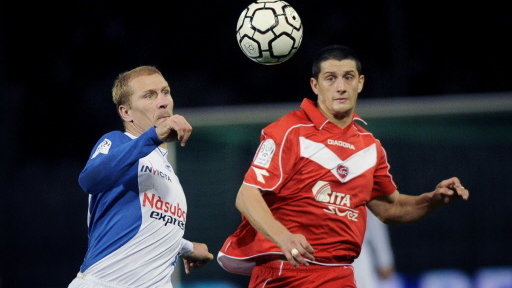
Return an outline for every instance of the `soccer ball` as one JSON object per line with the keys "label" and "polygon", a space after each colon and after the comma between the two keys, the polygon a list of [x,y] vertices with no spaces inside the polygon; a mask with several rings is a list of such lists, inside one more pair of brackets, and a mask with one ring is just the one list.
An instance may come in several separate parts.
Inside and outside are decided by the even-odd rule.
{"label": "soccer ball", "polygon": [[257,63],[268,65],[277,64],[281,63],[291,58],[297,51],[301,43],[303,35],[303,27],[299,16],[292,6],[285,1],[275,0],[257,0],[248,6],[241,14],[238,20],[236,32],[237,41],[241,49],[246,56]]}

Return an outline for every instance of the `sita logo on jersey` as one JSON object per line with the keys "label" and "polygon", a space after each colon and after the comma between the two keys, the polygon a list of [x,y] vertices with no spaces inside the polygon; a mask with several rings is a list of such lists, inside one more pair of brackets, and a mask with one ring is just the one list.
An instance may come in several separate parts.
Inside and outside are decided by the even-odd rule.
{"label": "sita logo on jersey", "polygon": [[339,146],[350,149],[355,150],[355,149],[354,145],[343,141],[339,140],[328,139],[327,142],[330,145],[334,145]]}
{"label": "sita logo on jersey", "polygon": [[322,181],[318,181],[312,189],[316,201],[323,203],[328,207],[324,211],[331,214],[335,214],[339,216],[346,217],[350,220],[354,221],[358,221],[358,211],[350,208],[351,204],[351,195],[343,193],[331,191],[331,188],[328,182]]}

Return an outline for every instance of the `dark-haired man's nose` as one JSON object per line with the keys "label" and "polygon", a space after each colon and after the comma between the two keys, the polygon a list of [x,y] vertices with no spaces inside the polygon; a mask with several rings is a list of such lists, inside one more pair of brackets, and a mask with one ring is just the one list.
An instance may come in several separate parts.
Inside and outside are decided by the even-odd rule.
{"label": "dark-haired man's nose", "polygon": [[339,94],[344,94],[346,90],[344,79],[340,77],[340,78],[336,80],[335,86],[336,88],[336,92]]}

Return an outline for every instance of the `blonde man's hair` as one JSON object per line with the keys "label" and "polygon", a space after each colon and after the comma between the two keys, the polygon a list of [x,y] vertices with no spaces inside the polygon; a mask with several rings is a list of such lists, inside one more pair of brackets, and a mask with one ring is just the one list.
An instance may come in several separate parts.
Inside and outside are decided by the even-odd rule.
{"label": "blonde man's hair", "polygon": [[117,108],[121,105],[129,105],[130,97],[133,93],[132,89],[129,83],[132,79],[141,76],[146,76],[156,74],[162,75],[160,71],[156,67],[152,66],[140,66],[130,70],[119,74],[117,78],[114,83],[112,90],[112,95],[113,101]]}

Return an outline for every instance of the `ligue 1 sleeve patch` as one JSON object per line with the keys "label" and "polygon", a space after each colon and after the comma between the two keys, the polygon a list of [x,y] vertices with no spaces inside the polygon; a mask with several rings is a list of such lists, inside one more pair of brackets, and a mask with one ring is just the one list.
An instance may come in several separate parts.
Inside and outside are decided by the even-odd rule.
{"label": "ligue 1 sleeve patch", "polygon": [[259,147],[255,158],[253,162],[256,165],[263,167],[268,168],[272,159],[273,155],[275,151],[275,142],[271,139],[267,139],[261,143]]}
{"label": "ligue 1 sleeve patch", "polygon": [[103,154],[108,154],[110,148],[112,144],[110,140],[109,139],[105,139],[101,144],[99,144],[91,158],[91,159],[95,158],[98,154],[102,153]]}

